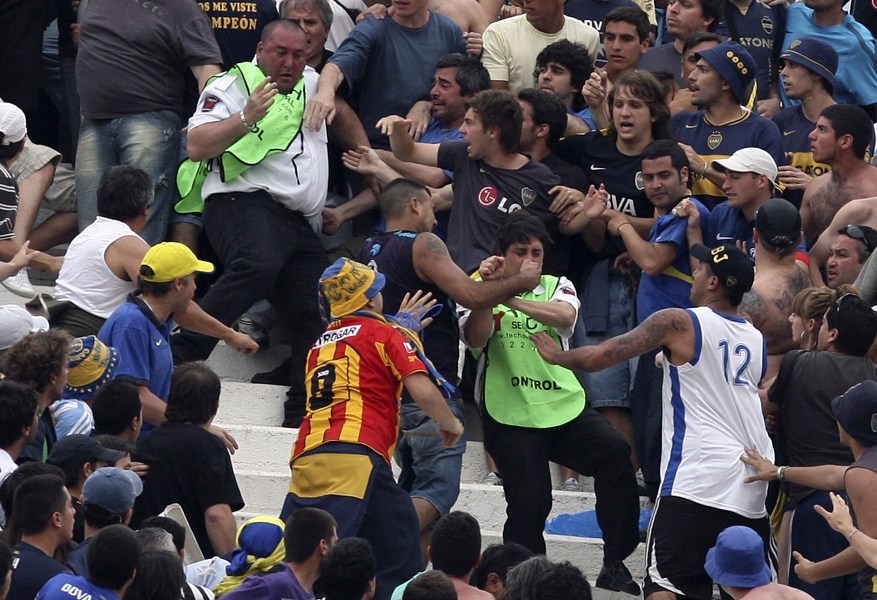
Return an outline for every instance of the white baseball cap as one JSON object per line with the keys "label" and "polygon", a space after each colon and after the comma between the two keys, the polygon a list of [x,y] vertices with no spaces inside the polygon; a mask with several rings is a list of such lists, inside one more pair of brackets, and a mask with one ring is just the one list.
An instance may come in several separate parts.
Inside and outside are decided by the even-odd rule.
{"label": "white baseball cap", "polygon": [[775,182],[778,174],[778,168],[776,163],[771,155],[763,149],[752,147],[747,147],[736,151],[730,157],[723,159],[719,159],[712,161],[713,167],[720,172],[731,171],[739,173],[751,172],[769,177],[772,182]]}
{"label": "white baseball cap", "polygon": [[14,305],[2,305],[0,309],[0,350],[5,350],[11,347],[27,334],[32,332],[49,330],[49,324],[45,318],[38,316],[33,316],[20,306]]}
{"label": "white baseball cap", "polygon": [[6,146],[19,142],[24,139],[27,133],[26,120],[25,116],[22,110],[12,103],[0,102],[0,134],[2,134],[2,139],[0,139],[0,145]]}

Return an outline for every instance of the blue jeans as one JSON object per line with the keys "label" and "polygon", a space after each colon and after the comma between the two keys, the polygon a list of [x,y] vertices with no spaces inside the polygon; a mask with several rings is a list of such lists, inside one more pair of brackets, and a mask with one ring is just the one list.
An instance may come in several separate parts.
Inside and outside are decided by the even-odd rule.
{"label": "blue jeans", "polygon": [[84,119],[81,125],[76,164],[76,180],[80,230],[94,221],[97,215],[97,190],[102,177],[112,166],[125,165],[138,167],[147,173],[154,186],[155,192],[146,226],[140,234],[151,246],[165,240],[171,211],[171,201],[177,165],[178,140],[180,133],[180,118],[171,111],[157,111],[130,115],[113,119]]}
{"label": "blue jeans", "polygon": [[[455,503],[459,494],[463,453],[466,447],[466,439],[463,435],[452,448],[443,447],[437,424],[425,414],[417,404],[409,402],[401,405],[400,412],[400,422],[401,434],[395,453],[396,461],[402,466],[398,484],[413,497],[425,500],[434,506],[440,515],[447,514]],[[462,399],[452,398],[447,401],[449,408],[464,423]]]}
{"label": "blue jeans", "polygon": [[[586,392],[588,405],[593,408],[610,407],[630,407],[630,392],[636,371],[637,357],[593,373],[575,372]],[[609,318],[607,331],[602,334],[587,335],[583,321],[584,305],[579,314],[572,338],[572,346],[576,348],[586,346],[597,345],[608,339],[628,332],[635,327],[635,319],[632,289],[629,279],[625,277],[610,275],[609,284]]]}

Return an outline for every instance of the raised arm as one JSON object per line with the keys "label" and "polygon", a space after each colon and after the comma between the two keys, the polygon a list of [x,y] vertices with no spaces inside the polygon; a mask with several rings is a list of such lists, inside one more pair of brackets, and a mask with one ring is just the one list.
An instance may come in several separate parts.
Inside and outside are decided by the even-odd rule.
{"label": "raised arm", "polygon": [[378,120],[377,127],[382,133],[389,136],[392,151],[396,158],[405,161],[433,167],[437,166],[439,144],[415,143],[408,130],[412,122],[396,115],[392,115]]}

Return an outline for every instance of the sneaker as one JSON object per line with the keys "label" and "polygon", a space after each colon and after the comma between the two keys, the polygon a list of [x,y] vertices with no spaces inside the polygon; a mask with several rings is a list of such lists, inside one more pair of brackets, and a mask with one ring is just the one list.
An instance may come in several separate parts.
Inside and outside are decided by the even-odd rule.
{"label": "sneaker", "polygon": [[485,484],[492,485],[501,486],[503,483],[498,473],[494,472],[490,472],[486,477],[484,481]]}
{"label": "sneaker", "polygon": [[573,478],[571,477],[563,482],[560,486],[559,490],[569,492],[581,492],[581,486],[577,478]]}
{"label": "sneaker", "polygon": [[259,345],[259,349],[263,351],[268,349],[270,345],[270,339],[268,331],[260,324],[247,315],[242,315],[234,325],[233,329],[250,337]]}
{"label": "sneaker", "polygon": [[634,581],[630,572],[621,560],[603,562],[603,566],[596,580],[596,587],[625,593],[636,596],[640,595],[641,589],[639,585]]}
{"label": "sneaker", "polygon": [[26,268],[22,268],[16,275],[10,276],[0,282],[5,287],[14,294],[30,299],[34,297],[36,293],[29,279]]}

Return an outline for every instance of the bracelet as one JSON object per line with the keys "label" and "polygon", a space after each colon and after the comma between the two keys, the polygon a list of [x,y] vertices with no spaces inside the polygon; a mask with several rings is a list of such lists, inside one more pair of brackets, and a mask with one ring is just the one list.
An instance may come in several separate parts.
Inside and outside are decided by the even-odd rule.
{"label": "bracelet", "polygon": [[787,468],[787,466],[781,466],[777,468],[776,479],[782,482],[785,481],[785,472]]}
{"label": "bracelet", "polygon": [[859,533],[859,531],[857,528],[853,528],[852,532],[847,536],[847,540],[851,542],[851,538],[857,533]]}
{"label": "bracelet", "polygon": [[255,124],[251,125],[247,120],[242,109],[239,114],[240,120],[246,129],[251,132],[255,132],[257,128]]}
{"label": "bracelet", "polygon": [[704,165],[701,173],[701,177],[705,177],[708,167],[707,163],[704,160]]}
{"label": "bracelet", "polygon": [[624,225],[628,225],[632,227],[633,227],[633,224],[629,221],[624,221],[617,227],[616,231],[620,236],[620,228]]}

